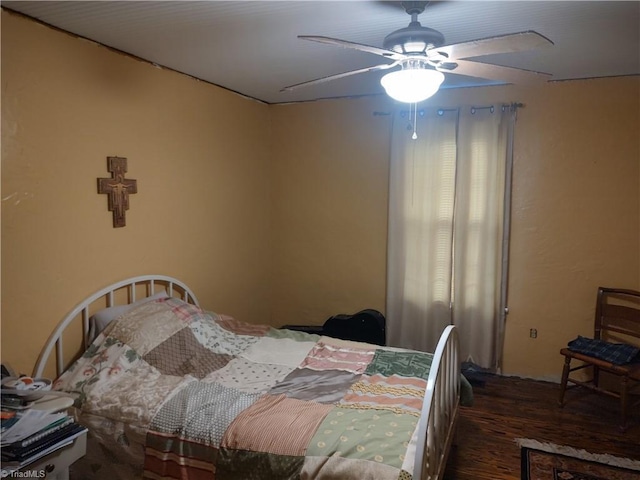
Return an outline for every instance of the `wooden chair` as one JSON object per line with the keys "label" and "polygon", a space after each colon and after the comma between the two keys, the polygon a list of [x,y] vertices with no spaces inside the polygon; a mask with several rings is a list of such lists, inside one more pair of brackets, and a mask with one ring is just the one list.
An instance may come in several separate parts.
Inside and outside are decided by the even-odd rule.
{"label": "wooden chair", "polygon": [[[560,391],[559,401],[560,407],[564,406],[564,398],[568,383],[573,383],[571,387],[580,386],[620,399],[621,417],[621,429],[626,430],[628,423],[629,408],[640,404],[640,400],[635,401],[630,405],[630,396],[636,388],[640,386],[640,361],[637,360],[620,365],[596,357],[573,351],[569,348],[563,348],[560,352],[565,358]],[[600,287],[597,296],[595,320],[594,339],[614,343],[621,343],[638,346],[640,338],[640,292],[632,290]],[[601,386],[600,371],[608,372],[619,378],[619,392]],[[571,372],[592,367],[592,379],[588,381],[581,380],[571,377]],[[578,366],[572,368],[570,362],[574,359],[583,363]]]}

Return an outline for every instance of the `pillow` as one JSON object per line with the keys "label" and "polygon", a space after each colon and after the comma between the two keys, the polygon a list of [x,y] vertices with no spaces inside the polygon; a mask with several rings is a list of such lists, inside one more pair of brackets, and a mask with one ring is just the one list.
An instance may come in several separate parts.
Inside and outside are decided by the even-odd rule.
{"label": "pillow", "polygon": [[149,302],[169,297],[165,290],[149,297],[147,297],[129,304],[105,308],[100,310],[90,317],[89,322],[89,343],[92,343],[99,334],[99,333],[103,331],[111,321],[124,314],[136,307]]}

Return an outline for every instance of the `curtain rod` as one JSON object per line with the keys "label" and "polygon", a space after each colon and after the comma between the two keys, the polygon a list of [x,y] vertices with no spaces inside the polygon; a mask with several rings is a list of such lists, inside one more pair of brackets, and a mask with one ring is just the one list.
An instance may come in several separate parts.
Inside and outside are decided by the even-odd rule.
{"label": "curtain rod", "polygon": [[[513,102],[508,104],[501,104],[500,106],[503,112],[508,108],[513,111],[525,106],[523,103]],[[489,109],[492,114],[495,110],[495,105],[488,105],[484,106],[473,106],[469,107],[471,114],[475,114],[479,110]],[[461,108],[465,108],[467,107],[445,108],[439,107],[441,108],[436,108],[437,114],[441,116],[446,112],[459,110]],[[373,116],[386,116],[391,115],[392,112],[373,111]],[[424,117],[426,110],[424,109],[420,109],[416,112],[420,117]],[[403,117],[409,114],[409,110],[401,110],[399,114]]]}

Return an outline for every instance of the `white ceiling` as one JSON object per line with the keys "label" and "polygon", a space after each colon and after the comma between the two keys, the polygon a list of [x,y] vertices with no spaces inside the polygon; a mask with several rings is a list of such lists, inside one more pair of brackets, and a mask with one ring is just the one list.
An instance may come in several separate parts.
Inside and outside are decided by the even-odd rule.
{"label": "white ceiling", "polygon": [[[297,35],[322,35],[380,47],[386,34],[408,25],[410,18],[398,2],[376,1],[8,1],[1,0],[2,7],[20,12],[66,31],[267,103],[276,103],[384,93],[378,81],[385,72],[371,72],[289,92],[280,92],[282,87],[329,75],[388,62],[377,55],[296,39]],[[448,45],[497,35],[534,30],[553,41],[554,46],[536,51],[487,56],[481,59],[490,63],[551,73],[552,81],[560,80],[640,74],[640,1],[481,1],[433,1],[419,18],[420,22],[443,33]],[[443,88],[491,84],[485,80],[448,73]]]}

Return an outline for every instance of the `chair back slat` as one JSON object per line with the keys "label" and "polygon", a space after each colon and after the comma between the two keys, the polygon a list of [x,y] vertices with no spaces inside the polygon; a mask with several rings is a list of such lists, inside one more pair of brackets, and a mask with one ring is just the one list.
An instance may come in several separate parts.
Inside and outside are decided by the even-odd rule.
{"label": "chair back slat", "polygon": [[640,292],[626,289],[619,289],[600,287],[598,290],[595,321],[594,338],[599,339],[605,339],[607,333],[612,332],[640,339]]}

